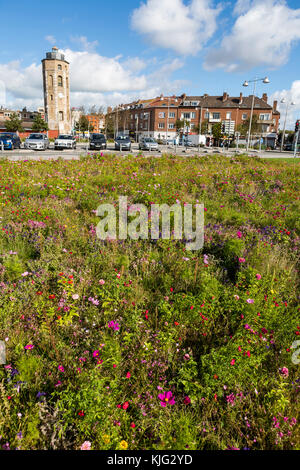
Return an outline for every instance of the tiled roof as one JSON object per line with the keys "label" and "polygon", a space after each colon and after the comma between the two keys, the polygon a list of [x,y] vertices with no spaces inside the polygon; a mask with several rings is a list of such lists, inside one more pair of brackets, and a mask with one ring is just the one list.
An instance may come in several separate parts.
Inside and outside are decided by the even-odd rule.
{"label": "tiled roof", "polygon": [[[228,97],[223,103],[223,96],[213,96],[205,95],[203,96],[186,96],[182,102],[185,101],[199,101],[199,106],[211,108],[240,108],[251,109],[252,103],[253,95],[247,96],[242,96],[242,103],[239,105],[240,97]],[[272,106],[262,99],[255,96],[254,103],[254,109],[272,109]]]}

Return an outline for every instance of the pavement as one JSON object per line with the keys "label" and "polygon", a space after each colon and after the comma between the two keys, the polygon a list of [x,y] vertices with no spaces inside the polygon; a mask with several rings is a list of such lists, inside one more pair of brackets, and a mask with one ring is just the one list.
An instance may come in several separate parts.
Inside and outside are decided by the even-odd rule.
{"label": "pavement", "polygon": [[[89,151],[87,145],[88,144],[77,144],[77,149],[71,150],[56,151],[53,147],[45,151],[26,150],[24,149],[8,151],[0,151],[0,160],[3,158],[13,161],[38,160],[56,160],[61,157],[65,160],[79,160],[81,155],[82,156],[89,154],[96,154],[100,152]],[[184,148],[180,146],[175,146],[159,145],[159,152],[155,151],[150,152],[144,151],[141,153],[145,156],[149,156],[152,155],[158,157],[165,153],[172,153],[181,156],[188,156],[218,154],[226,156],[229,156],[246,153],[244,149],[230,149],[226,150],[221,148],[202,148],[192,147]],[[277,150],[273,151],[267,151],[249,150],[248,154],[251,156],[257,156],[261,158],[294,158],[293,152],[281,152]],[[103,155],[115,153],[117,155],[121,155],[125,156],[129,154],[136,155],[141,152],[138,147],[138,144],[132,144],[132,149],[130,152],[126,151],[119,151],[114,149],[114,144],[108,144],[108,148],[106,150],[102,150]],[[299,152],[297,156],[299,158]]]}

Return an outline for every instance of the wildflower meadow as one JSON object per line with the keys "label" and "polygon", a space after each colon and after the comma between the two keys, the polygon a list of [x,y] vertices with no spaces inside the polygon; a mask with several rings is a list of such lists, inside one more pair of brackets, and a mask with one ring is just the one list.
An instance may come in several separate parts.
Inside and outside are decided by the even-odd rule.
{"label": "wildflower meadow", "polygon": [[[299,449],[299,379],[300,345],[299,296],[299,164],[292,160],[265,160],[244,156],[228,158],[220,156],[184,157],[170,155],[154,158],[94,154],[76,161],[0,161],[0,334],[6,358],[0,366],[0,448],[4,450],[228,450],[262,450]],[[204,245],[200,250],[188,251],[184,239],[101,240],[97,238],[97,209],[100,204],[116,204],[120,195],[127,197],[130,204],[204,204]]]}

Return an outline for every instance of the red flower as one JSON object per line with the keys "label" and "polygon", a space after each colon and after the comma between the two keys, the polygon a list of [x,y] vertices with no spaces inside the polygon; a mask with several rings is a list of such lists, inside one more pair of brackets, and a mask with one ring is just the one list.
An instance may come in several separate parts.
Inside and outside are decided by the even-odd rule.
{"label": "red flower", "polygon": [[130,425],[131,428],[135,428],[136,426],[134,422],[133,421]]}
{"label": "red flower", "polygon": [[129,372],[127,372],[126,377],[126,378],[130,378],[131,377],[131,373]]}
{"label": "red flower", "polygon": [[127,409],[129,406],[129,402],[127,401],[125,402],[124,403],[122,406],[123,409],[126,410],[127,410]]}
{"label": "red flower", "polygon": [[55,295],[54,294],[50,294],[52,295],[49,295],[49,299],[55,299]]}
{"label": "red flower", "polygon": [[79,416],[82,417],[85,415],[84,411],[82,410],[81,409],[78,413]]}

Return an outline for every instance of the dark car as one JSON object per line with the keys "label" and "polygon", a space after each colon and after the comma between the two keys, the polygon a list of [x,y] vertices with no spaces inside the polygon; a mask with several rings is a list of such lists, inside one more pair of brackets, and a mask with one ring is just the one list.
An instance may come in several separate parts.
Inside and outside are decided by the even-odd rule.
{"label": "dark car", "polygon": [[19,149],[21,148],[21,141],[19,136],[15,133],[1,133],[0,136],[0,149],[8,150]]}
{"label": "dark car", "polygon": [[104,134],[91,134],[89,141],[89,149],[91,150],[106,149],[107,147],[107,142],[105,137]]}
{"label": "dark car", "polygon": [[118,150],[131,150],[131,141],[129,137],[127,136],[117,136],[115,140],[115,149]]}
{"label": "dark car", "polygon": [[291,143],[286,143],[285,145],[284,143],[283,150],[286,151],[292,151],[293,149],[293,144]]}

